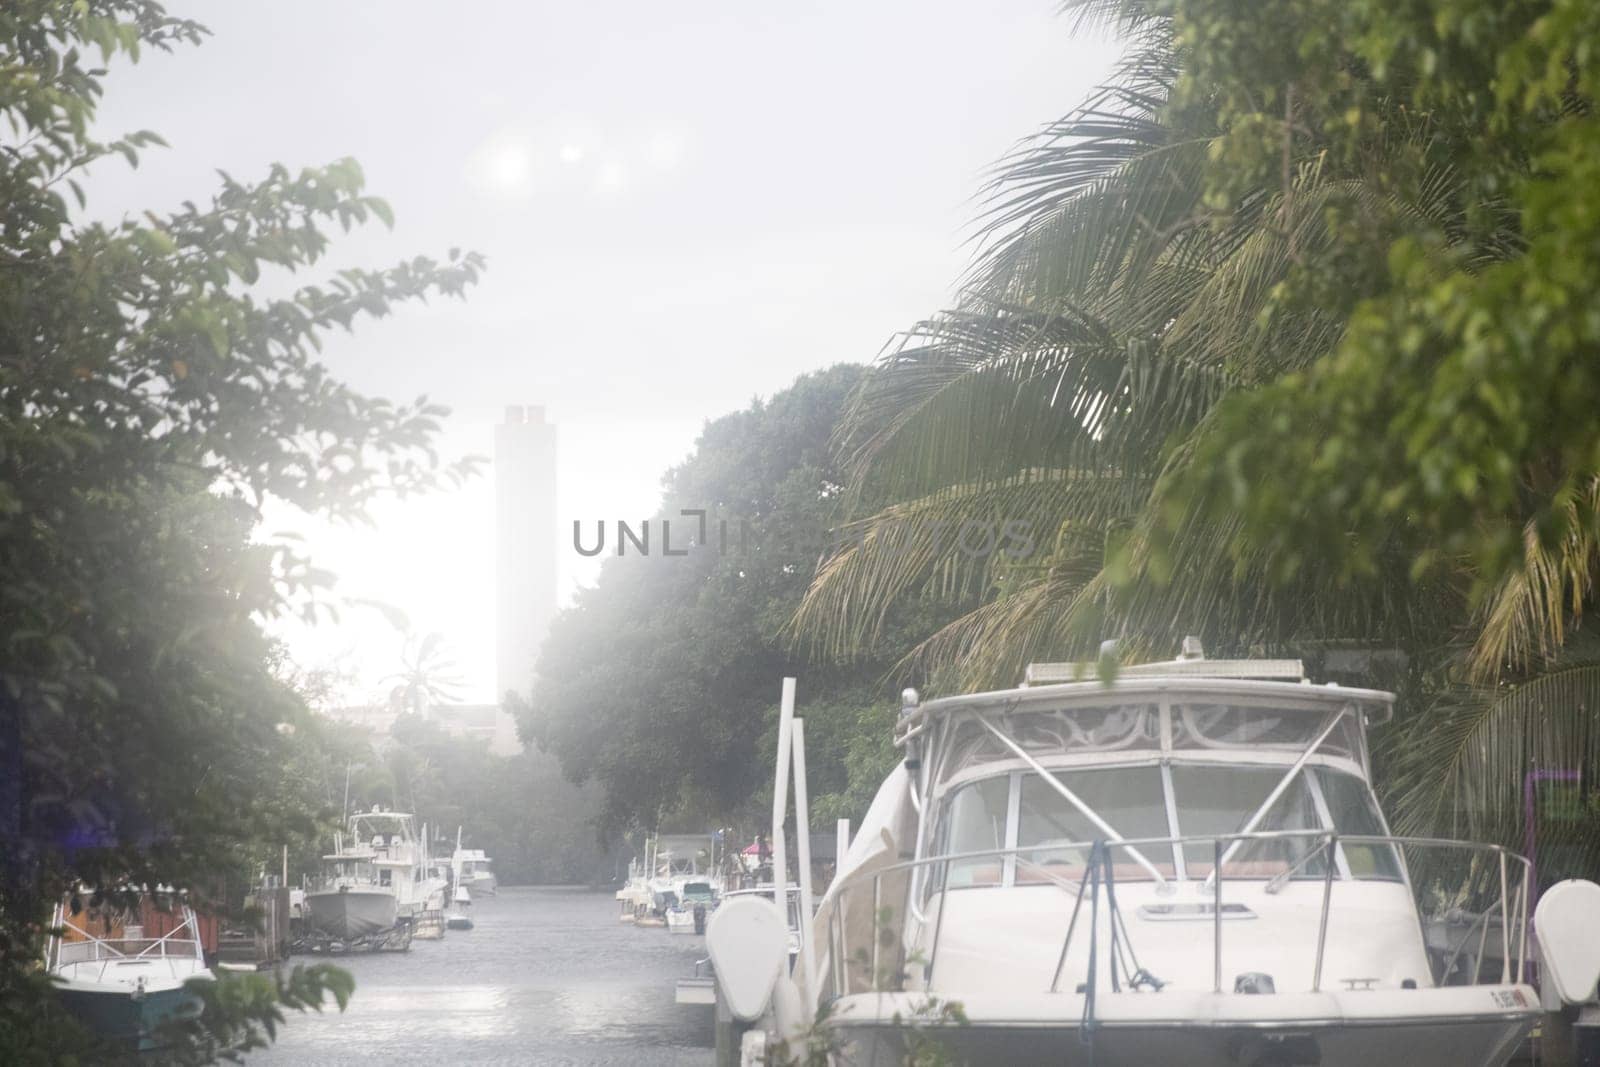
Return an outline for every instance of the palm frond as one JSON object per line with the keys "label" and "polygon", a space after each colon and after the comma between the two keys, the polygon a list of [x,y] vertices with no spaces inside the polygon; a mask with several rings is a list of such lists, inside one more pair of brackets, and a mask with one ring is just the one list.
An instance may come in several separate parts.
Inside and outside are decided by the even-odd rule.
{"label": "palm frond", "polygon": [[786,630],[791,642],[813,654],[844,662],[869,651],[880,639],[890,608],[910,597],[933,597],[949,602],[1006,591],[1027,584],[1033,575],[1058,568],[1063,558],[1093,558],[1097,570],[1103,551],[1104,527],[1116,517],[1105,510],[1104,480],[1072,471],[1040,469],[1023,472],[1001,483],[952,487],[923,498],[896,504],[841,530],[844,547],[823,562]]}
{"label": "palm frond", "polygon": [[1014,590],[954,620],[914,647],[892,670],[897,677],[918,680],[935,691],[960,691],[1016,685],[1028,663],[1078,658],[1078,652],[1067,637],[1081,599],[1099,574],[1100,552],[1090,550],[1079,555],[1059,554],[1048,571],[1035,575]]}
{"label": "palm frond", "polygon": [[982,314],[951,313],[919,327],[862,382],[836,440],[850,482],[859,488],[872,476],[880,490],[898,497],[918,496],[947,485],[1004,478],[1021,468],[1051,464],[1094,435],[1098,404],[1115,385],[1123,360],[1116,342],[1093,320],[994,313]]}
{"label": "palm frond", "polygon": [[1561,666],[1514,685],[1453,684],[1442,688],[1427,707],[1391,732],[1379,753],[1389,766],[1387,804],[1395,830],[1403,834],[1432,834],[1490,840],[1519,848],[1527,774],[1545,771],[1575,771],[1591,782],[1600,766],[1600,661]]}
{"label": "palm frond", "polygon": [[1492,683],[1508,670],[1525,672],[1553,660],[1565,644],[1568,631],[1581,619],[1586,601],[1593,595],[1600,572],[1600,544],[1596,538],[1600,514],[1600,481],[1593,481],[1559,502],[1555,509],[1562,519],[1560,536],[1548,544],[1537,521],[1527,522],[1523,534],[1523,567],[1507,575],[1487,599],[1475,622],[1479,634],[1467,658],[1469,676],[1477,682]]}

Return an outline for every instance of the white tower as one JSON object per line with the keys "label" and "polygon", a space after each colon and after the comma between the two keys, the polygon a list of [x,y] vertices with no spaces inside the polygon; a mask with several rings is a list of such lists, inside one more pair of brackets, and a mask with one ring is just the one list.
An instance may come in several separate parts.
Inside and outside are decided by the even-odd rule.
{"label": "white tower", "polygon": [[[497,701],[503,702],[507,692],[516,692],[525,702],[530,697],[539,649],[556,609],[556,426],[546,423],[542,406],[507,406],[504,423],[496,427],[494,456],[497,520]],[[515,721],[502,709],[497,719],[494,751],[518,751]]]}

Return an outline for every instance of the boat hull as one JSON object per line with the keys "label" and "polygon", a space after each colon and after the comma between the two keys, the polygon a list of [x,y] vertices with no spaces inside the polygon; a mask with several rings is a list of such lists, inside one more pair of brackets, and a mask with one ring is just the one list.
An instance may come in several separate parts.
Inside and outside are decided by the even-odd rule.
{"label": "boat hull", "polygon": [[474,895],[496,895],[497,889],[497,881],[495,875],[491,872],[476,872],[463,882]]}
{"label": "boat hull", "polygon": [[1531,989],[1512,986],[1494,990],[1473,988],[1493,1010],[1502,1002],[1489,999],[1497,991],[1509,1005],[1520,995],[1524,1004],[1517,1011],[1487,1010],[1479,1014],[1432,1014],[1427,1010],[1439,1004],[1416,1004],[1423,1014],[1405,1014],[1407,998],[1429,999],[1429,993],[1457,994],[1466,990],[1399,991],[1361,995],[1390,1002],[1374,1013],[1350,1012],[1341,1017],[1293,1017],[1294,1011],[1272,1011],[1273,1006],[1253,1004],[1236,1013],[1226,1001],[1273,1001],[1279,997],[1222,997],[1185,1019],[1156,1008],[1166,994],[1135,994],[1142,1010],[1081,1027],[1083,997],[1057,995],[1055,1019],[1047,1021],[1028,1010],[995,1013],[996,1003],[975,1004],[966,1024],[940,1023],[925,994],[855,995],[836,1002],[832,1027],[842,1051],[842,1063],[902,1063],[911,1044],[937,1042],[959,1063],[1052,1063],[1078,1067],[1146,1067],[1151,1064],[1181,1063],[1193,1067],[1371,1067],[1375,1064],[1403,1063],[1410,1067],[1503,1067],[1534,1025],[1536,999]]}
{"label": "boat hull", "polygon": [[[158,1031],[162,1024],[199,1018],[204,1004],[199,997],[180,986],[138,993],[125,987],[95,987],[88,984],[71,984],[58,988],[61,1004],[87,1028],[110,1041],[144,1050],[156,1049],[162,1045]],[[209,977],[208,973],[196,977]]]}
{"label": "boat hull", "polygon": [[310,927],[329,937],[352,939],[371,935],[394,926],[397,920],[397,902],[394,894],[379,890],[348,889],[341,891],[314,892],[306,895],[307,922]]}

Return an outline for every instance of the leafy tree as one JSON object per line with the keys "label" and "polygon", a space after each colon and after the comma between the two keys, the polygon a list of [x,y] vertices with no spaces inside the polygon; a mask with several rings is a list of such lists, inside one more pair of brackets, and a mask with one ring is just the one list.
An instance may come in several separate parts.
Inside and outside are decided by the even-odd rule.
{"label": "leafy tree", "polygon": [[[119,155],[132,164],[160,138],[145,130],[103,143],[88,134],[101,91],[101,63],[201,41],[205,29],[147,0],[20,0],[0,8],[0,855],[0,1044],[21,1058],[56,1027],[38,981],[28,975],[52,903],[69,885],[171,884],[201,893],[243,851],[308,833],[314,802],[256,802],[282,793],[274,779],[305,716],[303,702],[273,674],[274,651],[258,626],[320,580],[305,559],[248,540],[259,503],[269,494],[338,516],[355,516],[376,492],[416,492],[459,472],[441,467],[428,446],[442,410],[424,400],[405,407],[353,392],[316,361],[330,334],[409,300],[462,293],[482,268],[478,257],[418,258],[385,270],[349,270],[272,298],[251,292],[264,273],[290,274],[317,266],[330,244],[327,231],[391,217],[387,204],[364,193],[361,170],[351,159],[295,172],[278,165],[253,183],[225,176],[211,201],[106,224],[81,221],[85,168]],[[221,998],[259,1021],[271,997]],[[212,1017],[223,1030],[250,1020]]]}
{"label": "leafy tree", "polygon": [[[1422,180],[1455,192],[1455,211],[1439,224],[1375,236],[1329,224],[1328,251],[1305,262],[1301,280],[1277,301],[1286,308],[1350,283],[1357,261],[1368,275],[1336,345],[1314,364],[1225,403],[1194,447],[1190,478],[1172,478],[1157,494],[1165,521],[1152,533],[1152,553],[1161,554],[1190,516],[1235,515],[1230,555],[1270,557],[1281,574],[1298,572],[1313,558],[1353,583],[1404,565],[1396,583],[1413,601],[1441,586],[1454,592],[1460,610],[1434,630],[1445,652],[1425,655],[1424,711],[1403,728],[1394,750],[1402,824],[1420,829],[1446,825],[1520,842],[1523,775],[1541,769],[1600,771],[1594,708],[1600,691],[1600,649],[1578,629],[1600,570],[1600,442],[1592,412],[1600,398],[1600,334],[1591,307],[1600,291],[1600,141],[1600,13],[1593,5],[1557,0],[1527,3],[1286,5],[1273,30],[1301,61],[1291,70],[1237,66],[1242,23],[1224,4],[1179,4],[1172,17],[1179,36],[1207,33],[1228,44],[1179,84],[1180,99],[1211,110],[1231,132],[1251,126],[1274,132],[1286,155],[1380,156],[1386,127],[1405,115],[1424,130],[1417,150],[1386,168],[1391,181]],[[1220,145],[1208,177],[1219,198],[1261,159],[1236,136]],[[1571,825],[1591,867],[1600,848],[1600,823],[1592,815]],[[1281,119],[1262,112],[1263,91],[1285,102]],[[1315,21],[1332,17],[1333,37]]]}
{"label": "leafy tree", "polygon": [[589,884],[609,880],[612,870],[605,845],[596,835],[592,819],[599,802],[595,786],[580,787],[564,779],[556,759],[531,750],[510,757],[489,753],[486,740],[451,736],[436,722],[408,714],[398,719],[378,748],[383,765],[390,769],[389,785],[352,793],[361,806],[379,802],[412,810],[452,849],[457,826],[465,830],[465,847],[482,848],[493,858],[498,881],[508,884]]}
{"label": "leafy tree", "polygon": [[[1595,7],[1563,0],[1428,3],[1081,0],[1075,14],[1115,25],[1129,48],[1112,81],[1001,164],[983,224],[986,241],[957,307],[917,326],[862,384],[841,436],[844,476],[863,533],[821,566],[794,623],[801,640],[841,661],[877,653],[876,620],[909,598],[956,585],[981,603],[916,649],[904,666],[943,669],[947,685],[1011,683],[1026,660],[1084,656],[1101,637],[1121,637],[1133,652],[1170,653],[1185,632],[1224,652],[1283,651],[1318,659],[1330,646],[1398,650],[1396,676],[1411,712],[1388,738],[1389,789],[1400,828],[1482,834],[1519,844],[1521,778],[1530,766],[1600,770],[1593,717],[1600,667],[1575,632],[1597,575],[1594,333],[1596,152]],[[1043,550],[1029,558],[966,557],[933,531],[998,517],[1025,520]],[[910,521],[913,551],[887,537]]]}
{"label": "leafy tree", "polygon": [[[809,735],[819,755],[811,761],[826,789],[860,796],[843,769],[853,759],[859,769],[883,758],[895,710],[878,660],[844,671],[813,672],[787,651],[782,633],[826,544],[840,488],[829,445],[846,399],[862,375],[861,367],[842,365],[803,377],[773,398],[708,423],[689,459],[666,476],[663,505],[651,521],[649,556],[609,525],[601,578],[558,617],[542,649],[538,684],[520,721],[523,735],[557,757],[570,778],[598,782],[605,796],[601,825],[606,830],[717,825],[746,814],[771,775],[779,681],[787,672],[801,675],[802,712],[822,714],[829,726]],[[939,609],[918,604],[889,620],[895,636],[934,625],[922,617]],[[578,532],[579,544],[592,550],[597,530],[585,523]],[[638,537],[644,526],[634,521],[628,528]]]}

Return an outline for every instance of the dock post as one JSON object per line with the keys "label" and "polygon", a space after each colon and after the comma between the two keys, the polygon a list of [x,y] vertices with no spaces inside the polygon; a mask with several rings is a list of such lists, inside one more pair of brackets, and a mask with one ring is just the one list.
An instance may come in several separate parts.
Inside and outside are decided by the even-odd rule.
{"label": "dock post", "polygon": [[782,914],[787,915],[787,858],[784,833],[784,824],[786,819],[791,757],[791,727],[794,709],[796,680],[791,677],[783,678],[777,739],[777,754],[772,825],[773,899]]}
{"label": "dock post", "polygon": [[808,792],[805,756],[804,719],[792,719],[792,747],[797,828],[798,878],[800,901],[800,918],[801,958],[804,992],[808,1002],[818,994],[813,928],[813,905]]}

